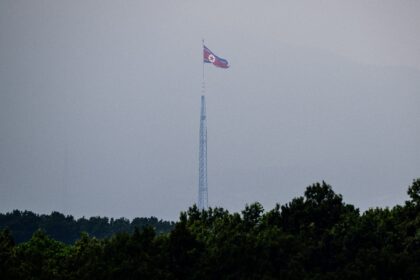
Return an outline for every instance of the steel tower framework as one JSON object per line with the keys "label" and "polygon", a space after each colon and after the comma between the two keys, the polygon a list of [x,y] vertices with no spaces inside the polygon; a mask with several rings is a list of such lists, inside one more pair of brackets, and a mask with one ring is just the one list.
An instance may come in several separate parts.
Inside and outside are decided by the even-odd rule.
{"label": "steel tower framework", "polygon": [[198,198],[198,207],[200,210],[204,210],[208,208],[208,193],[207,170],[207,131],[206,108],[205,97],[204,93],[201,97],[201,111],[200,115],[199,150],[199,175]]}

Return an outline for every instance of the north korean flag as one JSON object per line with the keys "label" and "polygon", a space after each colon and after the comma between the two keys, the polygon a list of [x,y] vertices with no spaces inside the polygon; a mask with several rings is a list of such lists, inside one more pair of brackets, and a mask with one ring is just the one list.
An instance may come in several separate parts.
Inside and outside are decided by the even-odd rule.
{"label": "north korean flag", "polygon": [[222,68],[229,68],[228,62],[227,60],[217,56],[210,50],[205,46],[203,46],[203,54],[204,62],[207,63],[211,63],[217,67]]}

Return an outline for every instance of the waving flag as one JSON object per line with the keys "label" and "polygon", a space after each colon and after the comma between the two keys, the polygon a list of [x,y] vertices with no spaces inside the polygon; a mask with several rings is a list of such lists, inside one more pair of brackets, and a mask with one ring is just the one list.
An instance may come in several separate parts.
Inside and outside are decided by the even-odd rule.
{"label": "waving flag", "polygon": [[203,58],[205,63],[211,63],[217,67],[224,68],[229,68],[228,61],[225,59],[221,58],[217,56],[205,46],[203,46]]}

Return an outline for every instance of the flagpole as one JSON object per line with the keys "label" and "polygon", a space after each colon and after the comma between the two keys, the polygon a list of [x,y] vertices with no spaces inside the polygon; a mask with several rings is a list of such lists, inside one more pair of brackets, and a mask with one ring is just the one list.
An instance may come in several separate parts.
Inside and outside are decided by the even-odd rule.
{"label": "flagpole", "polygon": [[[202,58],[202,95],[206,94],[205,93],[205,77],[204,66],[205,62],[204,64],[204,59],[202,56],[201,60]],[[204,51],[204,37],[202,40],[202,51]]]}

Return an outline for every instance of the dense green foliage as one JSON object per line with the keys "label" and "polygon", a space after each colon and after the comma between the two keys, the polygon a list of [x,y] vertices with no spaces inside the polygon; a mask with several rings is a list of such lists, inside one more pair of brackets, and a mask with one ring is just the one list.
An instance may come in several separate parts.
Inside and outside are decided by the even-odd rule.
{"label": "dense green foliage", "polygon": [[49,236],[54,239],[69,244],[73,244],[80,236],[80,232],[87,232],[91,237],[101,238],[110,237],[114,234],[120,232],[125,232],[132,233],[136,227],[141,229],[146,226],[153,227],[158,234],[169,232],[174,226],[173,222],[159,220],[155,217],[145,218],[134,218],[131,222],[127,219],[123,218],[116,219],[104,217],[92,217],[88,219],[83,217],[76,220],[71,216],[66,216],[58,212],[53,212],[49,215],[38,215],[29,211],[22,211],[15,210],[12,212],[0,215],[0,229],[9,229],[16,243],[24,242],[29,240],[36,230],[41,229]]}
{"label": "dense green foliage", "polygon": [[224,209],[218,208],[201,211],[194,207],[183,213],[171,232],[158,235],[152,227],[137,229],[132,233],[119,233],[101,240],[84,233],[74,244],[69,245],[53,240],[42,231],[37,231],[28,242],[16,245],[9,231],[5,230],[0,234],[0,274],[5,279],[420,279],[420,178],[407,190],[410,198],[403,206],[397,206],[391,209],[372,209],[361,214],[354,207],[343,202],[341,195],[335,194],[328,184],[315,184],[307,188],[303,197],[295,198],[289,203],[265,212],[259,203],[247,205],[241,213],[230,213]]}

